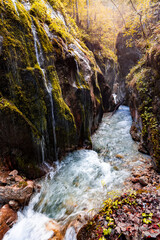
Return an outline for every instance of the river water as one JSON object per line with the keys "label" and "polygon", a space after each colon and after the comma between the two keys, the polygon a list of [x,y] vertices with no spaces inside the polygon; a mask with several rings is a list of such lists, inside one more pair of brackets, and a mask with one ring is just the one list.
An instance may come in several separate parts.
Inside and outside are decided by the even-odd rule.
{"label": "river water", "polygon": [[[45,225],[50,219],[53,219],[60,223],[61,226],[64,226],[76,218],[77,215],[85,213],[89,210],[93,209],[96,211],[106,197],[107,192],[114,190],[115,191],[119,191],[122,189],[124,181],[130,174],[130,170],[135,166],[141,163],[140,159],[146,157],[137,151],[137,144],[132,140],[129,132],[132,121],[128,107],[121,106],[117,112],[112,116],[108,114],[104,116],[99,128],[92,137],[93,146],[93,150],[79,150],[68,154],[61,163],[57,164],[57,170],[51,170],[44,180],[39,181],[42,186],[40,193],[35,194],[31,200],[29,206],[25,207],[23,211],[18,212],[18,221],[10,231],[4,236],[3,240],[48,240],[53,235],[53,231],[47,231]],[[71,235],[68,230],[65,239],[68,240],[75,240],[76,238],[74,234]]]}

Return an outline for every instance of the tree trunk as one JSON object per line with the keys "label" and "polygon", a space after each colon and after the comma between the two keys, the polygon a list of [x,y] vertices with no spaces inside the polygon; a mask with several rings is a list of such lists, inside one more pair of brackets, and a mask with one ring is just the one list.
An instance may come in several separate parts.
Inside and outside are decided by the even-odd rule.
{"label": "tree trunk", "polygon": [[76,14],[75,13],[75,0],[73,2],[73,18],[75,19]]}
{"label": "tree trunk", "polygon": [[121,12],[119,8],[113,0],[111,0],[111,1],[118,11],[122,19],[126,30],[127,30],[126,23],[122,13]]}
{"label": "tree trunk", "polygon": [[134,10],[137,14],[138,16],[139,14],[140,24],[143,35],[143,36],[146,40],[146,34],[143,26],[142,19],[142,14],[138,12],[135,6],[134,5],[132,0],[130,0],[130,2]]}
{"label": "tree trunk", "polygon": [[86,0],[87,8],[87,28],[88,30],[90,25],[89,16],[89,0]]}
{"label": "tree trunk", "polygon": [[78,4],[78,0],[76,0],[76,20],[78,26],[79,24],[79,15]]}

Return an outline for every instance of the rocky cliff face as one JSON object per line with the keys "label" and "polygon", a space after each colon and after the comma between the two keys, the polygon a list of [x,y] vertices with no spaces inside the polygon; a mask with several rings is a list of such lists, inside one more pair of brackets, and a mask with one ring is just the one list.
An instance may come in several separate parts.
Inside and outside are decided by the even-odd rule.
{"label": "rocky cliff face", "polygon": [[131,131],[132,136],[134,140],[140,141],[139,150],[145,153],[149,153],[152,157],[155,168],[160,172],[160,117],[159,119],[160,113],[160,74],[159,70],[160,50],[160,46],[158,42],[155,46],[150,49],[150,53],[147,54],[131,72],[129,76],[131,80],[129,84],[130,96],[130,101],[129,103],[133,120]]}
{"label": "rocky cliff face", "polygon": [[[133,123],[131,129],[131,134],[133,139],[140,142],[139,146],[139,150],[145,153],[149,153],[152,157],[155,168],[160,172],[160,120],[159,116],[160,98],[160,78],[159,65],[160,57],[159,24],[156,20],[158,16],[154,16],[150,31],[152,30],[147,37],[149,39],[139,38],[139,45],[144,46],[138,48],[135,44],[135,40],[131,40],[131,47],[127,46],[127,38],[121,34],[118,37],[117,44],[118,60],[119,58],[121,81],[122,81],[121,85],[125,84],[126,88],[127,98],[127,103],[130,107],[131,113],[133,119]],[[156,5],[155,9],[160,6]]]}
{"label": "rocky cliff face", "polygon": [[[1,0],[0,3],[0,104],[0,161],[13,168],[15,168],[25,173],[29,177],[39,177],[45,172],[41,166],[44,161],[52,162],[62,155],[66,151],[82,145],[91,146],[90,134],[97,128],[102,116],[104,108],[109,109],[104,105],[111,95],[109,88],[106,91],[106,84],[103,75],[97,66],[93,55],[84,44],[79,40],[80,36],[77,28],[72,19],[67,16],[61,2],[52,0],[44,1],[31,1]],[[105,100],[103,96],[105,91],[109,92]]]}
{"label": "rocky cliff face", "polygon": [[102,51],[104,51],[100,43],[97,41],[91,43],[89,40],[85,39],[85,43],[87,46],[93,53],[97,63],[100,70],[100,72],[98,72],[98,82],[101,90],[103,105],[105,111],[113,111],[115,107],[116,104],[120,101],[118,89],[119,89],[118,83],[119,79],[119,72],[117,60],[116,56],[112,51],[113,56],[112,56]]}
{"label": "rocky cliff face", "polygon": [[139,142],[139,150],[152,156],[153,162],[156,169],[160,172],[160,120],[159,116],[160,98],[160,74],[159,70],[160,52],[160,40],[159,35],[160,31],[159,18],[159,4],[153,4],[150,9],[151,17],[148,23],[149,26],[144,26],[145,28],[146,37],[144,38],[140,28],[137,28],[133,36],[123,33],[119,33],[116,44],[119,67],[120,72],[119,85],[122,99],[126,99],[126,103],[130,106],[131,113],[133,121],[131,129],[131,135],[134,140]]}

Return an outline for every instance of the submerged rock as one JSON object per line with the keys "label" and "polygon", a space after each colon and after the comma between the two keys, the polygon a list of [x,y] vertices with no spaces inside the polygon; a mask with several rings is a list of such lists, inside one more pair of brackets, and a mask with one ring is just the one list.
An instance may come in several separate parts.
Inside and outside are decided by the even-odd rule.
{"label": "submerged rock", "polygon": [[46,224],[46,230],[49,231],[53,231],[53,234],[51,238],[49,239],[52,240],[63,240],[64,238],[62,234],[62,229],[60,225],[56,222],[52,220],[50,221]]}

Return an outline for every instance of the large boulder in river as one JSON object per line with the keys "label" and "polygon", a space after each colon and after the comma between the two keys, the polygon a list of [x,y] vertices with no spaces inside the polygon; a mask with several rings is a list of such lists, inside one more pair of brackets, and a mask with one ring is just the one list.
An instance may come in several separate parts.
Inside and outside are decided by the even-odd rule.
{"label": "large boulder in river", "polygon": [[[103,84],[104,79],[101,77],[101,86],[99,86],[99,77],[102,73],[97,66],[93,55],[81,40],[81,37],[74,22],[66,15],[62,3],[50,0],[47,2],[27,1],[16,1],[15,5],[11,0],[5,0],[0,2],[0,13],[3,18],[3,22],[0,26],[0,30],[1,34],[0,39],[0,161],[7,165],[12,169],[15,168],[26,174],[26,176],[35,178],[44,175],[41,165],[44,161],[54,162],[66,152],[79,146],[91,147],[91,134],[97,127],[101,120],[106,102],[110,100],[111,94],[110,88]],[[107,92],[107,96],[103,102],[104,92]]]}
{"label": "large boulder in river", "polygon": [[9,204],[13,209],[17,210],[19,207],[24,205],[29,202],[29,201],[34,189],[34,182],[32,181],[26,180],[20,176],[19,176],[17,171],[15,170],[9,173],[8,171],[0,171],[0,204],[4,204],[9,203]]}

